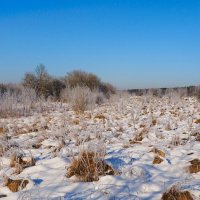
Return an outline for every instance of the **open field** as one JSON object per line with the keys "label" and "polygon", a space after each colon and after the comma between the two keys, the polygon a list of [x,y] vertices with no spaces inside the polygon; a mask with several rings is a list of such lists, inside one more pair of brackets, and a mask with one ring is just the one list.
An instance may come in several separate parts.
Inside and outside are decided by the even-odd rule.
{"label": "open field", "polygon": [[5,0],[0,3],[0,117],[0,200],[200,200],[200,0],[46,0]]}
{"label": "open field", "polygon": [[[175,184],[180,191],[189,191],[193,199],[200,199],[200,175],[199,171],[200,145],[200,103],[193,97],[183,98],[171,95],[160,98],[149,95],[139,96],[132,96],[128,94],[115,95],[100,105],[96,105],[94,109],[86,111],[82,114],[76,114],[68,103],[47,103],[44,111],[36,112],[26,117],[0,118],[0,127],[0,195],[6,195],[5,199],[129,199],[137,199],[154,200],[161,199],[164,192]],[[109,166],[110,170],[98,172],[100,163]],[[83,152],[94,157],[92,161],[83,156]],[[77,167],[78,159],[85,159],[79,162],[79,169],[72,169]],[[12,180],[18,180],[18,183],[12,183]]]}

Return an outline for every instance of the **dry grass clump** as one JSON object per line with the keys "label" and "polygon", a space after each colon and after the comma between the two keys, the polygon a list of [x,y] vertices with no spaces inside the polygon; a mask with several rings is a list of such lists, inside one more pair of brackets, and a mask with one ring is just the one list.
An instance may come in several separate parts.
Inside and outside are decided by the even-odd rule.
{"label": "dry grass clump", "polygon": [[161,200],[193,200],[193,198],[189,191],[180,191],[176,186],[172,186],[170,189],[163,194]]}
{"label": "dry grass clump", "polygon": [[111,166],[110,166],[103,161],[98,154],[94,152],[84,151],[77,157],[79,158],[74,158],[70,166],[68,167],[67,177],[68,178],[75,176],[81,181],[86,182],[98,181],[99,180],[99,176],[110,175],[114,175],[115,173]]}
{"label": "dry grass clump", "polygon": [[79,119],[76,119],[72,120],[71,124],[72,122],[72,125],[79,125],[80,124],[80,120]]}
{"label": "dry grass clump", "polygon": [[167,121],[167,123],[165,125],[165,130],[168,131],[172,130],[172,128],[170,122],[171,121]]}
{"label": "dry grass clump", "polygon": [[6,196],[8,195],[1,194],[0,193],[0,198],[8,197]]}
{"label": "dry grass clump", "polygon": [[144,127],[142,130],[143,131],[138,132],[135,136],[133,140],[129,140],[130,144],[134,144],[142,141],[149,131],[150,130]]}
{"label": "dry grass clump", "polygon": [[175,146],[179,146],[181,144],[181,140],[179,136],[175,135],[172,137],[172,139],[170,143],[171,144]]}
{"label": "dry grass clump", "polygon": [[8,187],[10,190],[10,191],[15,192],[17,192],[24,189],[27,185],[29,182],[28,180],[18,179],[14,180],[8,177],[4,177],[4,185]]}
{"label": "dry grass clump", "polygon": [[198,119],[196,120],[195,121],[196,124],[200,124],[200,119]]}
{"label": "dry grass clump", "polygon": [[3,156],[4,152],[3,146],[1,144],[0,146],[0,156]]}
{"label": "dry grass clump", "polygon": [[119,127],[117,130],[117,132],[119,132],[123,133],[124,131],[122,127]]}
{"label": "dry grass clump", "polygon": [[24,169],[28,167],[33,166],[35,165],[35,161],[33,157],[31,156],[29,160],[25,161],[27,160],[24,160],[23,155],[21,154],[14,153],[11,157],[10,167],[12,167],[16,169],[16,173],[18,174],[22,172],[23,170]]}
{"label": "dry grass clump", "polygon": [[6,151],[8,150],[9,146],[10,145],[6,142],[2,140],[4,140],[4,138],[0,138],[1,143],[0,144],[0,156],[3,156]]}
{"label": "dry grass clump", "polygon": [[140,128],[145,128],[146,126],[147,125],[141,124],[140,123]]}
{"label": "dry grass clump", "polygon": [[196,141],[200,142],[200,132],[198,131],[196,131],[194,132],[190,135],[195,137],[195,141]]}
{"label": "dry grass clump", "polygon": [[125,148],[129,148],[130,146],[130,144],[128,143],[124,143],[122,147]]}
{"label": "dry grass clump", "polygon": [[158,155],[162,157],[165,157],[165,153],[162,151],[156,148],[154,148],[150,151],[153,152]]}
{"label": "dry grass clump", "polygon": [[95,119],[99,119],[104,120],[106,119],[104,115],[100,114],[98,115],[97,116],[96,114]]}
{"label": "dry grass clump", "polygon": [[196,141],[200,142],[200,135],[197,135],[195,139]]}
{"label": "dry grass clump", "polygon": [[4,123],[0,123],[0,136],[6,136],[6,133],[10,132],[9,131],[7,127]]}
{"label": "dry grass clump", "polygon": [[164,116],[165,114],[164,110],[163,112],[162,110],[160,113],[160,116]]}
{"label": "dry grass clump", "polygon": [[161,158],[157,155],[154,157],[153,164],[159,164],[163,162],[163,159]]}
{"label": "dry grass clump", "polygon": [[155,119],[152,120],[152,124],[154,127],[157,123],[157,120]]}
{"label": "dry grass clump", "polygon": [[196,173],[200,172],[200,160],[199,159],[195,159],[190,161],[191,164],[188,169],[190,173]]}
{"label": "dry grass clump", "polygon": [[75,142],[76,140],[75,145],[78,146],[85,143],[85,142],[89,142],[91,139],[90,135],[86,135],[83,137],[76,137],[75,140]]}
{"label": "dry grass clump", "polygon": [[2,127],[0,127],[0,134],[4,134],[4,128]]}
{"label": "dry grass clump", "polygon": [[32,145],[32,148],[37,149],[39,149],[42,145],[42,143],[36,143]]}
{"label": "dry grass clump", "polygon": [[177,112],[172,110],[170,111],[169,111],[171,115],[174,115],[172,116],[177,117]]}

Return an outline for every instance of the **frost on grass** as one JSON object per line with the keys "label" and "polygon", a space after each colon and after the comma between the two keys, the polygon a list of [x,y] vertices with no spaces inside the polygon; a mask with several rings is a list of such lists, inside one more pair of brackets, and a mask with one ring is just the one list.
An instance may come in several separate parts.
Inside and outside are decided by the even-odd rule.
{"label": "frost on grass", "polygon": [[[173,95],[157,97],[150,94],[139,96],[123,94],[116,94],[102,103],[94,102],[90,92],[86,97],[86,106],[81,114],[74,113],[73,101],[62,102],[44,101],[44,98],[33,103],[30,115],[20,115],[13,117],[0,118],[0,192],[8,196],[8,199],[16,199],[22,193],[31,194],[31,199],[36,199],[40,194],[39,199],[73,199],[131,199],[152,200],[164,198],[183,198],[189,193],[198,199],[200,192],[199,180],[200,176],[199,169],[199,136],[200,124],[195,120],[200,119],[200,103],[193,97],[179,98]],[[185,183],[185,188],[168,190],[163,194],[166,189],[178,182]],[[6,174],[9,178],[5,185],[1,174]],[[12,111],[23,108],[17,107],[13,99]],[[22,184],[25,180],[29,181],[28,185]],[[88,148],[81,149],[82,145]]]}
{"label": "frost on grass", "polygon": [[92,92],[88,87],[82,87],[78,86],[70,90],[70,100],[72,107],[72,109],[76,112],[74,113],[80,114],[85,113],[83,112],[94,107],[95,106],[96,98],[96,94],[93,90]]}

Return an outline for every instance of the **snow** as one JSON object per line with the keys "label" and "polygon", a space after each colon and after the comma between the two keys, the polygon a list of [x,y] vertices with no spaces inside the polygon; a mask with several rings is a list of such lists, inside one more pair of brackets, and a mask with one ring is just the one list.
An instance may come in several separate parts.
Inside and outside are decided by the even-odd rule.
{"label": "snow", "polygon": [[[148,96],[144,97],[130,96],[126,96],[112,100],[101,105],[90,111],[86,111],[83,115],[76,115],[73,111],[69,109],[69,105],[63,104],[45,113],[34,113],[34,115],[27,117],[0,119],[0,124],[4,124],[8,129],[7,135],[9,139],[0,134],[1,143],[8,146],[7,150],[0,159],[0,195],[6,193],[7,197],[1,199],[71,199],[120,199],[155,200],[160,199],[163,193],[171,186],[175,184],[182,188],[190,191],[197,199],[200,198],[200,173],[192,174],[187,173],[187,169],[192,159],[200,158],[200,142],[195,140],[194,132],[200,133],[200,125],[195,123],[195,119],[200,119],[200,104],[193,98],[178,98],[170,99],[166,97],[160,98]],[[100,177],[99,181],[87,183],[81,182],[74,177],[66,178],[67,169],[72,159],[84,148],[97,149],[101,148],[106,150],[105,161],[113,167],[119,173],[114,176],[109,175]],[[36,161],[36,165],[24,169],[20,174],[13,174],[14,170],[9,165],[11,154],[16,151],[21,152],[27,157],[33,156]],[[16,193],[12,193],[8,188],[3,185],[3,175],[5,174],[12,178],[28,179],[29,183],[25,189]],[[139,143],[130,144],[129,141],[134,139],[135,135],[144,129],[140,125],[145,125],[148,131],[143,140]],[[156,148],[166,153],[162,163],[158,164],[152,164],[155,154],[151,149]],[[97,115],[103,115],[105,119],[96,118]],[[40,144],[39,148],[33,148],[33,144]],[[156,119],[156,125],[152,125],[152,119]],[[174,140],[177,139],[180,143],[176,146]]]}

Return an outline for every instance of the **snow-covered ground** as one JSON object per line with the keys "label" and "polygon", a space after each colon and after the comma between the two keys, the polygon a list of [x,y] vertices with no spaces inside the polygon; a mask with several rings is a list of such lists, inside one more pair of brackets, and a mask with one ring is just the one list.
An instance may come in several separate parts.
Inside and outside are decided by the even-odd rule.
{"label": "snow-covered ground", "polygon": [[[149,96],[139,97],[138,96],[122,96],[111,100],[81,115],[76,115],[67,104],[53,103],[49,107],[49,112],[37,113],[29,117],[0,119],[0,127],[4,127],[4,131],[0,134],[0,144],[4,151],[0,159],[0,197],[2,193],[8,196],[2,199],[77,199],[87,199],[131,199],[156,200],[161,199],[162,194],[173,185],[178,185],[181,189],[190,191],[196,199],[200,199],[200,173],[189,173],[188,168],[190,165],[189,161],[196,159],[200,159],[200,144],[199,140],[200,130],[200,124],[196,120],[200,119],[200,104],[193,98],[164,97],[160,98]],[[68,178],[66,176],[67,170],[72,160],[83,148],[95,149],[100,148],[106,150],[105,161],[118,172],[115,176],[108,175],[100,177],[99,181],[83,183],[74,177]],[[35,165],[24,169],[21,173],[16,174],[15,169],[10,167],[10,158],[14,152],[21,153],[28,158],[33,157],[36,161]],[[11,192],[4,184],[3,176],[5,175],[13,179],[27,179],[29,182],[25,189],[15,193]],[[162,151],[165,155],[159,157],[164,161],[159,164],[153,164],[154,157],[156,156],[155,148]],[[142,140],[137,142],[133,139],[138,135],[142,136]]]}

